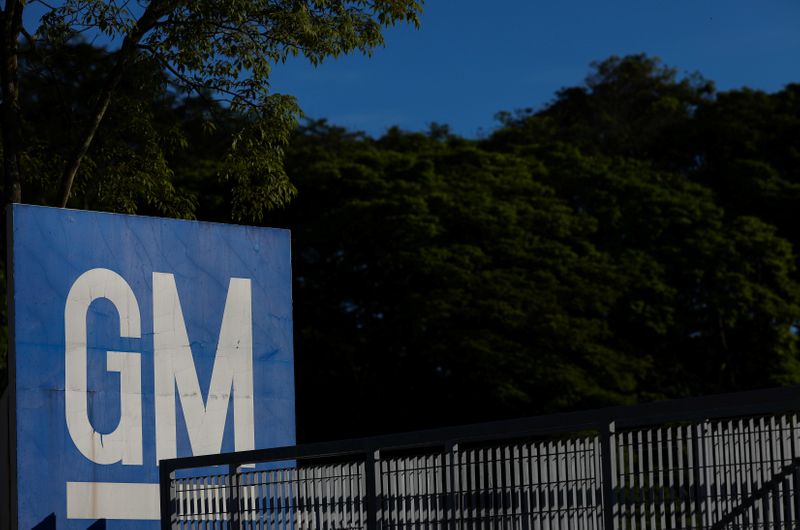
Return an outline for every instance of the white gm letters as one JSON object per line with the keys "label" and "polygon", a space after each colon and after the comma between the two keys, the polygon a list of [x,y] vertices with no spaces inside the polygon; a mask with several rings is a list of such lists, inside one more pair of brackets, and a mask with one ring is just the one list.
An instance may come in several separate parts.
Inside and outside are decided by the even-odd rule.
{"label": "white gm letters", "polygon": [[[153,324],[156,460],[177,457],[176,399],[180,401],[193,455],[219,453],[221,449],[230,398],[233,391],[234,441],[236,451],[254,449],[253,352],[251,282],[245,278],[230,278],[207,399],[203,400],[175,281],[173,274],[154,272],[153,277]],[[96,268],[85,272],[72,284],[65,306],[65,360],[66,416],[68,431],[76,446],[85,457],[98,464],[143,465],[141,370],[141,353],[108,351],[106,355],[106,370],[120,373],[120,422],[111,434],[99,434],[91,424],[88,413],[87,358],[87,313],[93,301],[104,297],[114,305],[119,315],[120,337],[141,338],[140,310],[135,295],[126,281],[118,274],[108,269]]]}
{"label": "white gm letters", "polygon": [[157,273],[153,274],[153,324],[156,419],[156,460],[176,458],[176,385],[182,407],[193,455],[220,453],[231,390],[233,390],[234,442],[236,451],[254,449],[254,410],[253,393],[251,281],[244,278],[231,278],[225,304],[207,400],[204,405],[173,274]]}
{"label": "white gm letters", "polygon": [[65,388],[66,420],[69,432],[76,446],[85,457],[98,464],[113,464],[121,461],[124,465],[142,465],[141,361],[139,353],[107,351],[106,370],[120,373],[120,422],[112,433],[103,435],[94,430],[89,419],[87,397],[87,312],[92,302],[100,298],[108,299],[115,307],[119,316],[120,336],[127,338],[141,338],[140,313],[137,301],[130,287],[120,275],[108,269],[96,268],[85,272],[74,282],[68,294],[65,309]]}

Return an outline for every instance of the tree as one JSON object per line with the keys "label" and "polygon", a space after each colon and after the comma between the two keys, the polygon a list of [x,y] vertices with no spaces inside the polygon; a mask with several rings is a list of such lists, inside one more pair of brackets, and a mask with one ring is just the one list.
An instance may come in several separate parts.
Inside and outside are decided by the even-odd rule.
{"label": "tree", "polygon": [[[300,109],[293,97],[269,92],[271,65],[301,55],[316,65],[328,57],[356,51],[368,53],[383,42],[381,28],[402,21],[417,24],[422,2],[414,0],[227,0],[124,2],[96,0],[66,0],[54,6],[43,0],[6,0],[0,13],[0,80],[4,203],[27,202],[184,217],[196,215],[197,190],[208,189],[208,180],[184,187],[187,163],[201,146],[215,145],[201,156],[203,168],[224,180],[225,197],[210,193],[228,208],[222,218],[258,222],[267,210],[287,203],[295,191],[283,168],[283,154]],[[44,11],[37,28],[25,28],[23,12],[32,5]],[[85,34],[109,43],[111,51],[100,50],[83,42]],[[5,219],[3,215],[1,253],[5,257]],[[3,377],[5,355],[0,355],[0,381]]]}
{"label": "tree", "polygon": [[293,230],[295,265],[295,306],[299,434],[305,440],[464,422],[609,403],[631,402],[643,365],[635,357],[621,356],[609,346],[610,336],[605,316],[613,305],[620,280],[611,262],[586,240],[595,227],[591,219],[576,213],[541,182],[543,168],[518,157],[479,150],[475,143],[435,130],[431,135],[404,133],[395,129],[375,140],[321,123],[312,123],[292,144],[286,167],[300,191],[282,221]]}
{"label": "tree", "polygon": [[627,279],[618,302],[609,314],[609,324],[621,350],[647,357],[651,369],[644,398],[680,396],[776,385],[799,380],[797,327],[800,304],[796,263],[797,228],[789,220],[798,202],[794,141],[799,125],[796,84],[772,95],[748,89],[719,93],[698,73],[679,79],[675,70],[650,57],[638,55],[596,62],[584,86],[561,89],[553,103],[540,110],[501,114],[502,126],[484,143],[487,148],[534,159],[548,168],[545,181],[574,208],[596,219],[599,229],[589,239],[599,250],[608,253]]}
{"label": "tree", "polygon": [[[462,139],[436,124],[427,135],[392,129],[378,140],[319,122],[308,124],[290,145],[287,170],[300,189],[284,220],[294,233],[299,433],[306,440],[378,430],[405,429],[567,409],[800,383],[800,352],[797,329],[800,318],[800,290],[795,251],[773,212],[746,201],[735,207],[722,187],[710,184],[709,172],[744,155],[769,163],[787,190],[793,174],[791,142],[747,141],[753,138],[789,139],[797,123],[792,87],[769,97],[778,112],[724,110],[734,93],[715,94],[698,75],[682,80],[655,60],[640,56],[599,62],[588,89],[563,90],[551,108],[510,116],[490,138],[478,142]],[[724,135],[702,139],[705,128],[724,127],[725,119],[744,129],[755,126],[743,147]],[[791,194],[764,197],[792,202]],[[582,92],[584,105],[575,105],[575,93]]]}
{"label": "tree", "polygon": [[796,140],[800,133],[800,84],[791,84],[772,94],[748,88],[717,92],[712,82],[696,73],[680,77],[676,69],[664,65],[656,58],[643,55],[614,57],[595,63],[583,86],[563,88],[552,102],[540,110],[527,109],[514,113],[500,113],[501,126],[488,141],[498,149],[528,150],[537,144],[559,141],[578,147],[586,154],[612,155],[644,160],[661,169],[684,174],[714,192],[717,203],[729,215],[755,216],[775,226],[779,235],[788,239],[797,247],[800,237],[794,213],[800,206],[800,178]]}
{"label": "tree", "polygon": [[545,136],[575,145],[586,153],[598,153],[650,160],[667,169],[681,170],[692,164],[692,147],[696,137],[693,133],[695,112],[700,105],[713,102],[716,93],[713,83],[697,73],[679,77],[676,69],[662,64],[658,58],[640,54],[621,57],[614,56],[592,64],[592,70],[582,86],[564,88],[558,91],[553,101],[538,111],[526,109],[513,114],[507,112],[498,114],[503,126],[494,134],[494,141],[504,144],[522,145],[537,142]]}
{"label": "tree", "polygon": [[747,88],[720,93],[714,102],[702,105],[698,109],[694,128],[696,166],[694,170],[694,178],[715,191],[720,204],[728,211],[741,215],[755,216],[775,226],[780,235],[790,240],[797,249],[800,244],[800,228],[796,220],[796,213],[800,207],[800,152],[797,146],[797,139],[800,135],[800,84],[789,84],[784,89],[771,94]]}
{"label": "tree", "polygon": [[[23,26],[24,0],[6,0],[2,15],[2,45],[4,194],[7,202],[20,202],[27,177],[22,171],[29,146],[23,140],[25,112],[19,73],[21,54],[27,52],[27,62],[40,62],[43,69],[53,64],[52,54],[88,31],[118,45],[107,61],[101,64],[103,78],[96,88],[90,111],[84,116],[64,161],[60,176],[58,205],[67,206],[79,171],[124,76],[141,61],[152,61],[168,73],[172,84],[207,101],[210,109],[220,103],[243,116],[226,154],[228,175],[234,190],[234,217],[260,219],[265,209],[285,202],[292,192],[281,163],[283,150],[299,110],[292,97],[269,93],[268,82],[272,64],[300,54],[316,64],[327,57],[358,50],[368,53],[382,42],[381,27],[403,21],[417,22],[422,2],[411,0],[300,0],[291,2],[259,0],[203,0],[199,1],[159,0],[136,3],[96,0],[67,0],[56,6],[34,1],[46,8],[39,27],[33,33]],[[28,43],[28,51],[20,47],[21,36]]]}
{"label": "tree", "polygon": [[596,220],[598,228],[588,239],[615,264],[623,281],[618,298],[607,317],[616,350],[646,360],[649,370],[638,391],[639,399],[664,398],[760,388],[800,381],[798,341],[795,329],[800,313],[800,291],[792,246],[777,235],[775,228],[754,217],[729,215],[717,204],[713,193],[687,176],[657,169],[650,162],[583,154],[571,147],[551,148],[537,151],[539,159],[549,171],[544,181],[573,207]]}
{"label": "tree", "polygon": [[[179,152],[190,149],[187,139],[189,129],[182,119],[181,110],[194,102],[194,98],[179,98],[168,78],[156,63],[142,60],[131,66],[110,103],[91,147],[83,157],[82,168],[73,184],[73,205],[84,208],[131,213],[137,212],[189,218],[194,214],[196,198],[177,187],[173,159]],[[92,97],[103,81],[103,67],[112,59],[106,51],[86,44],[79,43],[48,50],[48,63],[44,73],[40,63],[27,61],[28,55],[23,53],[20,65],[20,78],[27,90],[21,94],[21,103],[25,111],[22,132],[28,143],[20,164],[26,175],[26,197],[29,202],[55,205],[59,199],[57,183],[77,137],[81,132],[79,126],[93,110]]]}
{"label": "tree", "polygon": [[[639,56],[605,61],[584,92],[586,106],[563,104],[557,113],[548,108],[511,117],[486,141],[465,140],[436,124],[427,135],[391,129],[377,140],[321,122],[310,123],[295,136],[287,153],[287,171],[300,193],[284,214],[272,218],[293,230],[295,265],[295,309],[299,436],[308,440],[621,403],[800,383],[798,336],[800,288],[794,247],[774,215],[743,200],[737,207],[705,173],[743,156],[769,164],[785,183],[792,180],[792,133],[797,123],[793,88],[756,98],[774,102],[774,112],[726,109],[728,93],[710,93],[710,84],[696,76],[686,81],[653,59]],[[705,129],[722,132],[728,119],[735,127],[732,139],[722,134],[703,139]],[[735,133],[753,126],[750,136]]]}

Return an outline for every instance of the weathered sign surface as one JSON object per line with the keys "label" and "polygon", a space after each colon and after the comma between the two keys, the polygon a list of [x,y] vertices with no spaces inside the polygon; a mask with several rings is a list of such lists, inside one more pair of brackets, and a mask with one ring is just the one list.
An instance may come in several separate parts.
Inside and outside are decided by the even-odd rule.
{"label": "weathered sign surface", "polygon": [[11,278],[12,340],[10,403],[12,502],[19,528],[85,529],[103,518],[110,529],[158,527],[158,459],[294,444],[295,436],[289,232],[280,230],[16,205],[10,211],[13,274]]}

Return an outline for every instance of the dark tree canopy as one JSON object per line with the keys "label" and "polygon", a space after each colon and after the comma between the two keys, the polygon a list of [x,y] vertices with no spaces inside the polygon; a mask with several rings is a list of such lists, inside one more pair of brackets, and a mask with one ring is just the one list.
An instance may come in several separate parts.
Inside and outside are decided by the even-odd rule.
{"label": "dark tree canopy", "polygon": [[[543,109],[500,114],[501,126],[481,142],[458,138],[436,124],[427,135],[392,130],[377,140],[321,123],[310,123],[293,143],[286,169],[300,190],[284,221],[295,233],[298,371],[301,435],[316,439],[339,433],[358,434],[585,407],[800,383],[798,332],[800,289],[797,267],[798,231],[793,213],[800,210],[797,146],[800,115],[797,84],[773,94],[747,89],[719,93],[699,73],[683,77],[654,58],[638,55],[597,62],[583,86],[564,89]],[[317,406],[322,395],[330,408]]]}
{"label": "dark tree canopy", "polygon": [[[249,110],[208,99],[212,89],[191,92],[157,57],[141,49],[122,79],[76,175],[71,204],[88,208],[178,216],[230,222],[235,216],[292,229],[299,438],[306,441],[649,400],[800,383],[800,276],[796,265],[800,241],[795,212],[800,211],[800,179],[797,140],[800,136],[800,84],[771,94],[749,89],[720,92],[698,74],[684,76],[648,56],[613,57],[595,64],[584,85],[562,89],[544,108],[500,114],[499,127],[482,140],[461,138],[437,123],[426,134],[390,129],[378,139],[316,120],[293,130],[280,112],[268,118],[284,124],[279,140],[261,131]],[[20,158],[28,198],[34,202],[53,203],[72,142],[94,111],[93,96],[117,55],[75,42],[50,49],[46,72],[25,47],[20,53],[20,79],[29,87],[21,96],[27,145]],[[266,145],[277,158],[257,150]]]}
{"label": "dark tree canopy", "polygon": [[[242,220],[260,220],[267,209],[286,204],[294,191],[282,167],[283,151],[300,111],[293,97],[270,92],[269,80],[273,65],[299,55],[316,65],[326,58],[356,51],[368,53],[383,43],[382,28],[400,22],[417,23],[423,4],[415,0],[194,0],[190,2],[175,0],[120,2],[112,0],[66,0],[52,4],[41,0],[6,0],[0,14],[2,73],[2,124],[5,202],[20,202],[30,182],[44,178],[25,162],[38,154],[25,130],[31,113],[25,91],[35,91],[34,83],[44,83],[58,94],[61,111],[71,114],[69,135],[51,148],[60,151],[59,160],[50,159],[42,163],[57,164],[58,173],[46,185],[59,191],[52,205],[72,205],[73,188],[80,179],[119,195],[118,200],[135,212],[134,187],[150,187],[149,202],[156,205],[169,182],[169,168],[150,167],[134,179],[126,169],[106,165],[101,172],[82,167],[94,146],[109,111],[121,106],[114,100],[132,79],[140,81],[148,75],[136,69],[149,68],[180,95],[192,97],[205,104],[207,128],[217,127],[216,111],[223,108],[241,117],[226,142],[224,175],[232,191],[232,217]],[[63,60],[75,51],[75,44],[83,35],[100,36],[114,47],[107,53],[81,53],[82,71],[71,70],[65,78]],[[44,11],[37,27],[25,28],[23,13],[32,3]],[[147,113],[139,124],[126,119],[135,134],[152,134]],[[173,214],[170,204],[161,213]]]}
{"label": "dark tree canopy", "polygon": [[377,141],[322,123],[312,123],[294,140],[287,167],[300,192],[282,221],[292,228],[295,245],[295,304],[301,436],[324,438],[329,432],[353,434],[472,421],[587,407],[800,383],[796,326],[800,310],[800,297],[792,245],[763,220],[749,215],[728,214],[716,203],[714,193],[685,174],[659,169],[652,162],[584,151],[559,139],[501,150],[495,137],[482,144],[453,137],[391,131]]}

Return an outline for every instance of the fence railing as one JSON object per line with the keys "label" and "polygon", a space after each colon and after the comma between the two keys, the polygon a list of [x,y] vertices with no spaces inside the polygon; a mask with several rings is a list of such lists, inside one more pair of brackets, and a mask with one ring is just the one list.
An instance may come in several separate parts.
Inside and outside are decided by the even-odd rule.
{"label": "fence railing", "polygon": [[744,529],[800,528],[800,388],[794,387],[553,415],[379,437],[161,461],[161,529],[214,528],[236,530],[447,530]]}

